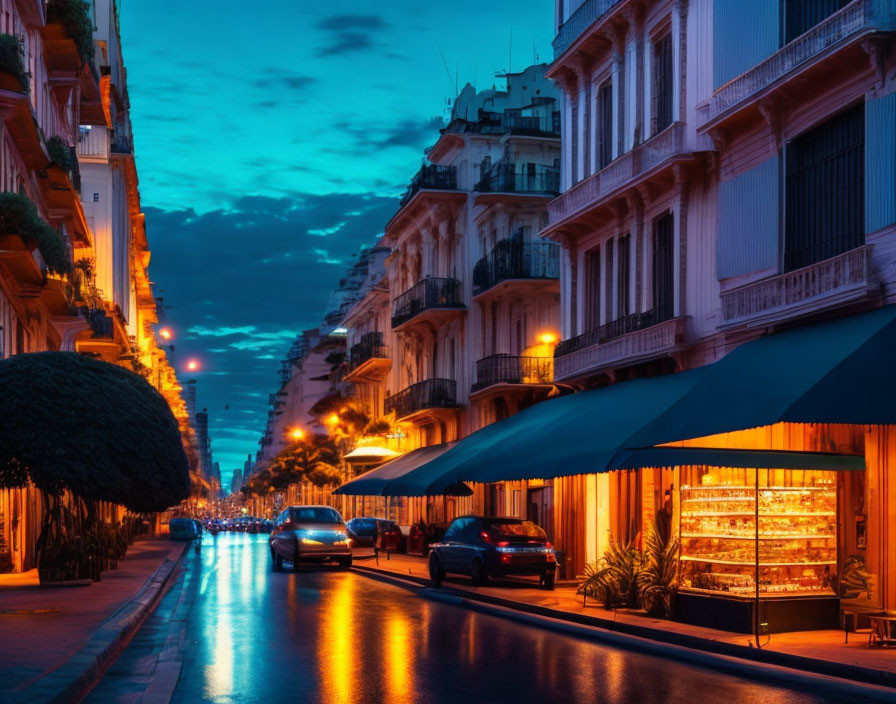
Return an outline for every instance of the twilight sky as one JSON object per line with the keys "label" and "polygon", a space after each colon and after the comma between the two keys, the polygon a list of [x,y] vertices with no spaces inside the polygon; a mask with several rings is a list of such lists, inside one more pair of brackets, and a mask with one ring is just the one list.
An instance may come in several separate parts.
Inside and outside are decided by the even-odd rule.
{"label": "twilight sky", "polygon": [[421,162],[423,148],[433,143],[448,100],[468,81],[481,90],[500,82],[493,74],[551,59],[553,0],[454,0],[450,2],[331,0],[270,0],[266,2],[187,0],[126,0],[122,2],[121,27],[142,198],[152,256],[150,274],[165,302],[164,321],[177,335],[174,359],[183,381],[185,360],[196,356],[204,365],[197,378],[198,407],[208,407],[214,456],[225,480],[256,448],[266,420],[268,393],[277,390],[276,370],[298,331],[318,325],[330,294],[360,246],[374,243],[396,208],[398,196]]}

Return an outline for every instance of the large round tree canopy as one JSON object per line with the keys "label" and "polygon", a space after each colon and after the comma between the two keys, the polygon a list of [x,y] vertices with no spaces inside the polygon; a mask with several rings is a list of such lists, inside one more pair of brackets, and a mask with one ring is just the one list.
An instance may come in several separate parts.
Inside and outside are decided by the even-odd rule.
{"label": "large round tree canopy", "polygon": [[162,510],[188,497],[190,487],[188,465],[177,423],[165,399],[140,376],[121,367],[68,352],[45,352],[16,355],[0,362],[0,486],[19,487],[30,481],[38,488],[56,494],[66,489],[85,499],[111,501],[138,512]]}

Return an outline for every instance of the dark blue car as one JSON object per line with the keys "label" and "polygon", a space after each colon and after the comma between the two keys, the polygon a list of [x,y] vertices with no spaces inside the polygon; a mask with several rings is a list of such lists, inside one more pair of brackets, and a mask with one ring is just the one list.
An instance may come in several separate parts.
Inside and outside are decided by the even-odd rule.
{"label": "dark blue car", "polygon": [[495,518],[476,516],[464,516],[455,519],[446,532],[442,541],[430,546],[429,573],[433,586],[439,586],[447,573],[469,575],[476,586],[486,584],[489,578],[513,575],[539,576],[544,587],[548,589],[554,589],[556,570],[556,559],[554,551],[544,531],[532,521],[514,518]]}

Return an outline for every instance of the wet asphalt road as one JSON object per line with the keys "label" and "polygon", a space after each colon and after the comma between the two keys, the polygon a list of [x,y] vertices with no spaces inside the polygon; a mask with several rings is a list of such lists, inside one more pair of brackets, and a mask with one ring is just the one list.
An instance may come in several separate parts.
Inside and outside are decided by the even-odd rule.
{"label": "wet asphalt road", "polygon": [[429,600],[354,573],[328,569],[272,574],[265,535],[224,534],[204,537],[201,550],[187,554],[182,575],[86,701],[94,703],[152,701],[197,702],[324,702],[338,704],[434,702],[599,702],[608,704],[713,703],[736,704],[818,704],[831,700],[747,681],[683,664],[588,642]]}

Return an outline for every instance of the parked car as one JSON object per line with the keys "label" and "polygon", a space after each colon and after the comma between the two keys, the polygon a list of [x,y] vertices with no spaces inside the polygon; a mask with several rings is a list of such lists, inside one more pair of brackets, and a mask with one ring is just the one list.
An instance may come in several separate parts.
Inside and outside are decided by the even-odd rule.
{"label": "parked car", "polygon": [[540,576],[542,585],[547,589],[554,589],[556,574],[556,557],[552,546],[543,530],[532,521],[513,518],[501,518],[474,516],[464,516],[455,519],[449,527],[441,541],[430,546],[429,571],[432,584],[439,586],[447,573],[470,575],[475,585],[485,585],[490,578],[517,575]]}
{"label": "parked car", "polygon": [[402,550],[403,535],[399,526],[393,521],[380,518],[366,517],[360,517],[350,520],[346,525],[347,531],[352,540],[353,547],[377,547],[382,550],[396,552]]}
{"label": "parked car", "polygon": [[282,511],[276,519],[269,541],[271,555],[274,571],[281,571],[284,560],[292,562],[294,570],[302,562],[316,562],[335,561],[345,568],[352,567],[351,541],[340,513],[329,506],[290,506]]}

